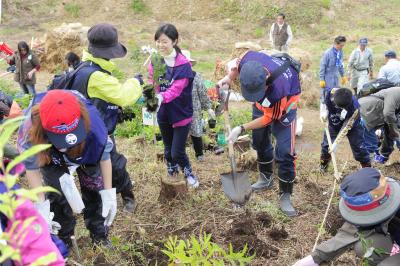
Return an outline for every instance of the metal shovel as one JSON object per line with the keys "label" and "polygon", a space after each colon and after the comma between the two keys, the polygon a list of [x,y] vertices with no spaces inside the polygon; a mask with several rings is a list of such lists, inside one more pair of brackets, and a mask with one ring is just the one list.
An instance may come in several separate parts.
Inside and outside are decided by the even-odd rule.
{"label": "metal shovel", "polygon": [[[244,205],[249,199],[252,191],[250,181],[248,175],[242,171],[236,172],[236,164],[234,154],[233,142],[229,140],[228,145],[229,156],[231,167],[232,172],[221,174],[222,185],[224,192],[228,198],[232,200],[235,204],[240,205]],[[228,108],[228,100],[226,100],[225,105],[224,117],[225,127],[225,132],[231,133],[230,122]],[[227,98],[229,100],[229,92]]]}

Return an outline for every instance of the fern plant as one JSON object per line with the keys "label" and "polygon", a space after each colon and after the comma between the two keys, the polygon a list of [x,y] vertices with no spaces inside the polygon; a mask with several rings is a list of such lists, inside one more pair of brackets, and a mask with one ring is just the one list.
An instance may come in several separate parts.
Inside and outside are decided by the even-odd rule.
{"label": "fern plant", "polygon": [[[22,259],[20,249],[25,237],[25,230],[34,220],[34,218],[26,219],[23,223],[15,218],[15,212],[17,208],[27,200],[38,201],[38,194],[46,192],[56,192],[58,191],[50,187],[39,187],[31,190],[22,188],[14,189],[20,177],[11,173],[11,170],[18,164],[30,157],[50,147],[52,145],[43,144],[34,146],[21,154],[5,166],[3,162],[3,149],[5,145],[9,140],[24,118],[22,116],[17,118],[11,119],[0,125],[0,182],[3,182],[7,192],[0,194],[0,213],[7,217],[8,220],[9,230],[0,234],[0,248],[1,252],[0,257],[0,264],[9,259],[18,262],[22,265],[21,261]],[[57,256],[54,252],[41,257],[31,265],[35,266],[42,265],[47,265],[57,260]],[[23,229],[18,231],[18,227]]]}
{"label": "fern plant", "polygon": [[249,264],[254,258],[255,254],[248,256],[248,251],[247,244],[240,252],[234,252],[232,245],[229,245],[229,250],[227,251],[222,248],[217,244],[211,241],[211,234],[205,234],[198,239],[194,236],[191,236],[189,240],[178,240],[177,236],[172,237],[171,235],[165,244],[165,249],[161,251],[169,257],[170,266],[178,265],[207,266],[221,266],[229,264],[230,265],[240,265],[240,266]]}

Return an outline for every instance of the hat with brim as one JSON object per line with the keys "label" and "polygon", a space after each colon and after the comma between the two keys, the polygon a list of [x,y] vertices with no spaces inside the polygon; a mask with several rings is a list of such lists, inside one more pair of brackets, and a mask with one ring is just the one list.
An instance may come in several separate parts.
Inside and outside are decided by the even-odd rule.
{"label": "hat with brim", "polygon": [[67,149],[75,146],[83,142],[86,138],[87,134],[84,120],[81,114],[81,104],[77,96],[72,91],[55,89],[47,92],[43,98],[39,105],[39,113],[42,126],[49,142],[54,145],[58,149]]}
{"label": "hat with brim", "polygon": [[240,70],[240,81],[242,96],[248,101],[252,102],[256,102],[260,100],[265,96],[266,80],[266,71],[261,63],[254,61],[249,61],[244,63]]}
{"label": "hat with brim", "polygon": [[79,119],[78,126],[73,130],[65,134],[59,134],[48,131],[45,131],[48,139],[50,143],[51,143],[58,149],[66,149],[71,148],[83,142],[86,138],[87,134],[85,126],[83,119]]}
{"label": "hat with brim", "polygon": [[107,23],[101,23],[95,25],[89,29],[87,36],[89,41],[88,51],[95,57],[103,58],[107,59],[118,58],[124,57],[127,53],[126,47],[120,43],[119,43],[118,39],[118,35],[117,31],[115,27]]}
{"label": "hat with brim", "polygon": [[386,191],[390,191],[389,195],[379,199],[375,201],[372,201],[366,205],[369,206],[373,206],[373,208],[366,208],[362,211],[363,206],[358,206],[359,209],[356,210],[347,200],[342,197],[339,203],[339,210],[343,218],[348,222],[354,225],[362,227],[366,227],[376,225],[381,223],[389,219],[398,211],[400,204],[400,186],[398,182],[391,178],[386,177],[386,183],[388,187],[386,187]]}

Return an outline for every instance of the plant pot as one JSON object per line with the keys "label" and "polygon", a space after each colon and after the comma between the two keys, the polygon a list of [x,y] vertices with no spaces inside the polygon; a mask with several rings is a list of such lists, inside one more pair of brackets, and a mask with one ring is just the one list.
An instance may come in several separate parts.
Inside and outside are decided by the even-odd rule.
{"label": "plant pot", "polygon": [[250,139],[246,139],[248,138],[244,139],[240,139],[235,142],[234,146],[238,151],[243,153],[244,152],[248,151],[250,148]]}
{"label": "plant pot", "polygon": [[216,120],[214,119],[209,119],[208,122],[209,128],[215,128],[216,124]]}

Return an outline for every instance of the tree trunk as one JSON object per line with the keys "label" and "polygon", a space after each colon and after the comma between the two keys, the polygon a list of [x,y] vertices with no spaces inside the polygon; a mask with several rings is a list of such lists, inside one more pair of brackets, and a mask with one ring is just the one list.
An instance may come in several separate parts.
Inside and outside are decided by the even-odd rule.
{"label": "tree trunk", "polygon": [[158,200],[162,203],[165,203],[170,201],[174,199],[183,199],[186,197],[188,189],[187,186],[186,182],[183,178],[175,176],[171,177],[167,176],[169,177],[162,177],[161,180],[161,189]]}

